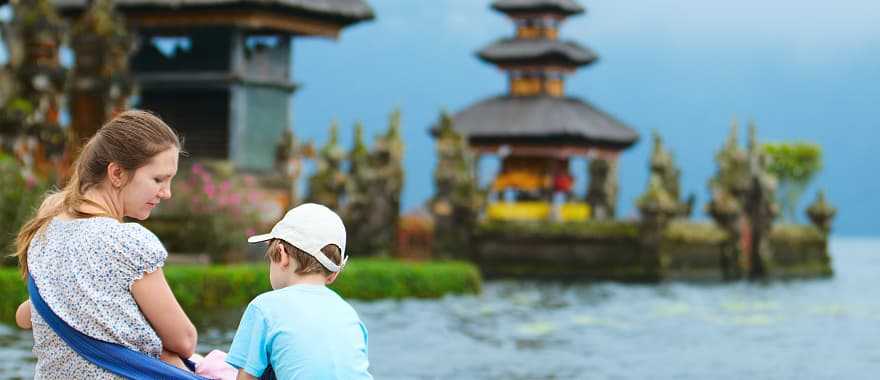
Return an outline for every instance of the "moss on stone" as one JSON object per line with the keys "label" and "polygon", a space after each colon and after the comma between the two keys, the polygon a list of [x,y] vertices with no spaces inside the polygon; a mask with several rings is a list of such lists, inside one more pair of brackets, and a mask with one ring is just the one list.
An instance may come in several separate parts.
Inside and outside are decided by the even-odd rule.
{"label": "moss on stone", "polygon": [[826,237],[824,233],[816,227],[812,225],[800,224],[776,224],[771,231],[770,239],[773,240],[780,241],[806,243],[823,243],[826,241]]}
{"label": "moss on stone", "polygon": [[557,237],[627,239],[638,239],[638,226],[636,222],[628,221],[598,221],[592,220],[583,222],[548,223],[544,222],[486,222],[479,225],[477,231],[477,235],[511,235],[521,237]]}
{"label": "moss on stone", "polygon": [[686,243],[721,244],[727,237],[727,233],[712,223],[706,222],[691,222],[683,221],[674,221],[669,225],[664,234],[664,238],[670,241],[678,243]]}

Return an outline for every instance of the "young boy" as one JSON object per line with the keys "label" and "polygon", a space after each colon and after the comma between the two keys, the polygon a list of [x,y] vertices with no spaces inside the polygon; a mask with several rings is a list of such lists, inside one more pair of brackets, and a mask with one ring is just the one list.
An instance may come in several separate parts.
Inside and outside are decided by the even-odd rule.
{"label": "young boy", "polygon": [[333,291],[327,288],[337,277],[347,261],[345,254],[346,231],[342,221],[338,215],[325,206],[308,203],[292,209],[272,228],[271,233],[250,237],[248,243],[268,242],[269,276],[273,290],[257,297],[247,306],[226,359],[227,363],[239,369],[238,379],[252,379],[262,377],[270,368],[278,379],[373,379],[368,371],[367,330],[352,307]]}

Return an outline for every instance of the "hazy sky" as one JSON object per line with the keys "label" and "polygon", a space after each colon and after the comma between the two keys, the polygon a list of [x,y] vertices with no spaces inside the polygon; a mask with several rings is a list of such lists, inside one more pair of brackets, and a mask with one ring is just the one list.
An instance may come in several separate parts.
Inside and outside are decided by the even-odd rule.
{"label": "hazy sky", "polygon": [[[743,124],[752,118],[759,126],[759,137],[766,141],[816,141],[824,147],[825,167],[802,202],[812,201],[817,186],[827,190],[830,201],[840,209],[834,231],[840,235],[879,236],[880,196],[877,159],[870,154],[880,135],[880,2],[868,0],[817,1],[813,0],[740,1],[668,0],[598,0],[581,2],[589,11],[564,23],[561,38],[575,40],[599,53],[600,61],[568,78],[566,92],[590,101],[642,133],[642,140],[622,155],[620,211],[623,216],[634,215],[633,201],[645,188],[651,129],[660,131],[683,170],[683,190],[698,194],[697,217],[706,218],[701,206],[708,199],[707,180],[715,172],[714,151],[721,145],[734,116]],[[403,199],[405,209],[418,208],[431,195],[435,148],[426,131],[444,107],[455,112],[478,100],[505,92],[506,84],[502,72],[476,59],[473,52],[497,39],[511,35],[514,27],[503,15],[489,9],[489,0],[370,0],[378,19],[347,29],[338,41],[310,37],[294,40],[294,74],[303,86],[294,98],[294,128],[299,137],[323,145],[331,119],[342,123],[342,142],[350,147],[353,122],[362,120],[370,137],[386,129],[388,113],[395,107],[402,108],[407,176]],[[584,162],[578,162],[573,171],[583,179]],[[483,170],[490,173],[496,163],[488,159]]]}

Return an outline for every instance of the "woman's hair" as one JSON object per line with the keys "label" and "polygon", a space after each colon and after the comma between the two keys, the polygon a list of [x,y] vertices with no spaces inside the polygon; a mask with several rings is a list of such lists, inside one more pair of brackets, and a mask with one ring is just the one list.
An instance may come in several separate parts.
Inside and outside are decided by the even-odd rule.
{"label": "woman's hair", "polygon": [[77,218],[82,218],[110,214],[94,214],[81,211],[79,206],[95,203],[84,198],[84,194],[91,188],[103,182],[107,175],[107,168],[110,163],[116,163],[128,173],[130,179],[135,170],[148,164],[152,157],[170,148],[180,149],[181,145],[177,134],[158,117],[148,112],[137,110],[129,110],[119,114],[104,125],[97,132],[82,148],[79,155],[72,165],[73,172],[62,190],[48,193],[32,219],[23,225],[16,238],[16,251],[22,275],[26,277],[28,272],[27,255],[31,241],[53,218],[65,212]]}
{"label": "woman's hair", "polygon": [[[281,259],[281,253],[280,246],[284,246],[287,254],[296,264],[295,273],[301,275],[313,273],[320,273],[325,276],[329,276],[333,273],[322,265],[318,260],[309,254],[280,239],[274,239],[270,241],[266,254],[267,258],[273,262],[278,263]],[[341,261],[341,252],[338,246],[334,244],[328,244],[320,250],[334,263],[339,265]]]}

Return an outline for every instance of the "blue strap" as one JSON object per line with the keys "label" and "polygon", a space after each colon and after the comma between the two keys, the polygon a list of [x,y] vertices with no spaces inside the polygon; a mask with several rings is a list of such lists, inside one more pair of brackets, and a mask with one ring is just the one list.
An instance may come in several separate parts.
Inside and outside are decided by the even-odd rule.
{"label": "blue strap", "polygon": [[28,289],[34,308],[55,333],[78,354],[87,361],[116,375],[135,380],[161,379],[180,380],[206,380],[206,379],[145,354],[114,343],[107,342],[93,338],[80,332],[69,325],[53,312],[40,295],[33,278],[28,275]]}

